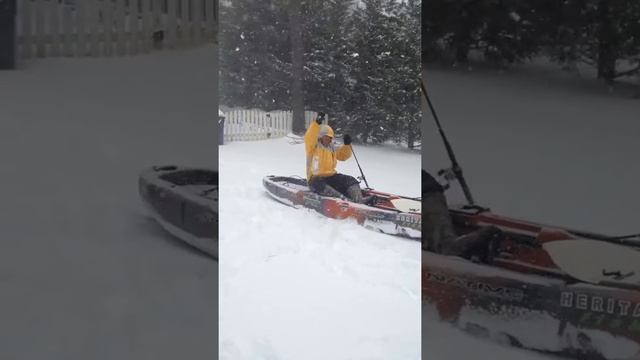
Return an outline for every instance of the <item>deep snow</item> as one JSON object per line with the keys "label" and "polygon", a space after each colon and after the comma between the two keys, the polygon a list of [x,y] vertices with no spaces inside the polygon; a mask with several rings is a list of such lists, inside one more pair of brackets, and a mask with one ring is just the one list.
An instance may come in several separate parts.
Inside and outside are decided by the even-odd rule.
{"label": "deep snow", "polygon": [[501,345],[497,342],[465,334],[451,325],[439,323],[433,309],[427,307],[423,312],[422,337],[423,341],[422,346],[423,359],[428,360],[448,360],[471,359],[520,360],[548,360],[557,358],[548,354],[537,352],[521,350],[505,345]]}
{"label": "deep snow", "polygon": [[[304,144],[290,145],[288,138],[251,142],[233,142],[220,147],[220,333],[221,359],[399,359],[420,359],[420,242],[375,233],[353,222],[328,219],[305,209],[294,209],[275,201],[266,194],[261,181],[265,175],[305,175]],[[414,196],[420,196],[420,154],[390,147],[355,146],[356,154],[371,186],[381,190]],[[358,175],[357,165],[353,158],[338,164],[338,171],[353,175]]]}
{"label": "deep snow", "polygon": [[211,46],[198,49],[112,59],[52,59],[33,61],[20,70],[0,73],[0,155],[2,186],[0,227],[0,359],[213,359],[217,353],[217,263],[185,246],[164,232],[149,218],[137,195],[137,175],[144,167],[159,164],[216,167],[216,52]]}
{"label": "deep snow", "polygon": [[[636,194],[640,171],[637,161],[640,145],[636,138],[640,132],[640,101],[606,92],[605,88],[585,79],[579,79],[540,63],[514,69],[503,74],[485,69],[458,72],[432,68],[423,73],[431,99],[462,167],[476,201],[500,214],[536,221],[615,235],[639,232],[637,217],[640,209]],[[481,354],[496,359],[541,359],[546,355],[516,350],[473,338],[446,324],[439,323],[425,308],[422,337],[424,359],[455,360]],[[433,173],[449,163],[426,102],[423,106],[423,167]],[[457,186],[448,193],[449,202],[463,203],[463,197]]]}

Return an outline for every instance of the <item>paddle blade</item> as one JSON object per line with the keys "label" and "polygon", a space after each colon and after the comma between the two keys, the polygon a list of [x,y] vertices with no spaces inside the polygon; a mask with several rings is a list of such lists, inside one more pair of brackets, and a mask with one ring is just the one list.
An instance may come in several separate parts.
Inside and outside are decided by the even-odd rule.
{"label": "paddle blade", "polygon": [[640,286],[640,252],[630,247],[589,239],[573,239],[553,241],[543,243],[543,247],[557,266],[575,279],[593,284],[616,283],[636,286]]}

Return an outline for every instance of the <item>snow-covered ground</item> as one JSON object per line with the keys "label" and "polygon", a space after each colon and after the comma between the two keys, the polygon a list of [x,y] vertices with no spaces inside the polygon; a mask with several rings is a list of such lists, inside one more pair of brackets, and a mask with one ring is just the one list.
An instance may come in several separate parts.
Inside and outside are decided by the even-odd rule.
{"label": "snow-covered ground", "polygon": [[137,175],[144,167],[157,164],[172,164],[216,167],[216,52],[211,46],[199,49],[116,59],[54,59],[34,61],[20,71],[0,72],[0,169],[2,179],[0,213],[0,359],[214,359],[217,353],[217,263],[166,235],[147,215],[137,195]]}
{"label": "snow-covered ground", "polygon": [[[418,242],[375,233],[352,222],[327,219],[312,211],[291,208],[275,201],[266,194],[261,181],[265,175],[305,175],[304,144],[290,145],[287,138],[252,142],[233,142],[220,147],[220,333],[221,359],[306,359],[384,359],[420,359],[420,246]],[[420,154],[390,147],[355,146],[355,152],[371,186],[380,190],[415,196],[420,196]],[[338,163],[338,171],[353,175],[359,174],[355,159]]]}
{"label": "snow-covered ground", "polygon": [[[548,223],[612,234],[639,233],[638,219],[640,204],[637,200],[637,184],[640,179],[640,167],[637,163],[640,145],[637,138],[640,133],[640,101],[607,92],[591,80],[576,78],[543,65],[518,68],[503,74],[488,70],[459,72],[430,69],[426,72],[426,84],[439,117],[459,160],[476,201],[498,213]],[[544,355],[510,349],[465,335],[448,325],[439,323],[425,311],[422,336],[423,356],[430,359],[453,360],[468,358],[517,359],[541,359]],[[449,164],[448,160],[430,113],[426,113],[423,136],[423,167],[433,172]],[[461,192],[455,189],[448,194],[450,202],[463,202]]]}
{"label": "snow-covered ground", "polygon": [[473,359],[518,360],[547,360],[556,359],[556,357],[546,354],[538,352],[528,351],[518,349],[497,343],[483,338],[475,337],[466,334],[451,325],[447,324],[438,323],[434,310],[426,307],[423,311],[422,337],[423,341],[422,346],[423,359],[444,360]]}

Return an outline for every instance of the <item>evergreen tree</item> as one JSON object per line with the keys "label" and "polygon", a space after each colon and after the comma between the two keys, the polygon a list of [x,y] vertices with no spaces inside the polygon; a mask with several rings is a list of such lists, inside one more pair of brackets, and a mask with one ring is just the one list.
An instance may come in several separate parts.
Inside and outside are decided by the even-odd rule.
{"label": "evergreen tree", "polygon": [[[345,110],[345,105],[349,98],[352,86],[350,79],[351,74],[350,59],[355,53],[350,34],[354,32],[348,21],[352,5],[352,1],[336,0],[308,0],[303,3],[305,51],[305,103],[307,108],[326,112],[330,119],[344,119],[348,116]],[[336,122],[331,120],[332,126]]]}
{"label": "evergreen tree", "polygon": [[420,46],[421,42],[420,21],[421,8],[419,0],[409,0],[400,6],[398,14],[397,28],[394,32],[397,36],[395,49],[392,55],[395,60],[396,65],[386,70],[393,70],[394,78],[389,82],[394,85],[388,89],[395,108],[391,108],[392,113],[397,114],[393,122],[397,140],[407,143],[409,148],[414,148],[415,142],[420,142],[421,136],[421,105],[419,85],[419,80],[421,71],[420,56]]}
{"label": "evergreen tree", "polygon": [[376,143],[385,141],[392,135],[387,125],[393,121],[390,112],[386,111],[392,101],[388,96],[388,87],[392,84],[388,82],[389,68],[392,64],[390,44],[393,37],[391,21],[394,19],[385,11],[390,2],[382,0],[363,0],[361,5],[354,11],[353,18],[354,28],[359,29],[354,39],[358,55],[354,57],[353,66],[354,87],[349,101],[346,110],[350,115],[348,122],[344,124],[346,131],[357,136],[363,142],[369,142]]}
{"label": "evergreen tree", "polygon": [[291,58],[288,23],[287,22],[287,7],[277,0],[254,1],[250,0],[234,0],[221,6],[220,27],[220,85],[221,103],[230,106],[254,107],[268,110],[290,108]]}
{"label": "evergreen tree", "polygon": [[640,30],[640,3],[630,0],[567,0],[540,10],[551,14],[545,28],[551,29],[548,34],[548,53],[550,57],[565,67],[575,69],[578,63],[586,63],[597,69],[597,77],[609,83],[618,77],[638,72],[637,62],[640,54],[640,40],[637,36]]}
{"label": "evergreen tree", "polygon": [[479,33],[479,48],[483,51],[485,58],[499,66],[521,62],[528,59],[538,52],[540,45],[533,20],[536,15],[535,7],[541,3],[524,2],[517,0],[486,0],[483,4],[483,17],[482,26]]}
{"label": "evergreen tree", "polygon": [[[420,72],[419,0],[408,0],[401,2],[394,0],[300,0],[301,31],[294,33],[301,35],[303,47],[303,98],[305,110],[325,111],[337,134],[351,134],[355,142],[378,143],[390,140],[407,143],[411,148],[420,138],[420,102],[418,81]],[[292,82],[301,75],[293,75],[292,53],[293,45],[291,27],[291,0],[269,0],[262,2],[247,0],[234,0],[221,5],[220,70],[220,91],[223,105],[267,110],[292,108],[293,93]]]}
{"label": "evergreen tree", "polygon": [[500,66],[524,61],[535,55],[547,55],[564,67],[575,70],[580,63],[589,64],[597,70],[597,77],[609,83],[622,76],[640,73],[640,15],[640,2],[633,0],[541,0],[533,2],[524,2],[517,0],[430,0],[423,3],[423,59],[428,61],[440,58],[454,58],[456,62],[467,62],[470,51],[479,50],[486,59]]}

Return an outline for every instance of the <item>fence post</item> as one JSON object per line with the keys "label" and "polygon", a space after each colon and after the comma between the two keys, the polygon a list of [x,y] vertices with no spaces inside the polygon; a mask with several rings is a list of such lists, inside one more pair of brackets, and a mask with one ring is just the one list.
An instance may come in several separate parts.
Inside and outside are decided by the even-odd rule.
{"label": "fence post", "polygon": [[224,145],[224,139],[225,121],[225,117],[219,110],[218,119],[218,145]]}
{"label": "fence post", "polygon": [[[230,109],[226,114],[224,136],[225,142],[234,141],[250,141],[267,139],[272,138],[285,137],[291,132],[292,120],[292,112],[279,110],[268,112],[258,109]],[[310,111],[306,114],[308,119],[315,116],[315,112]]]}

